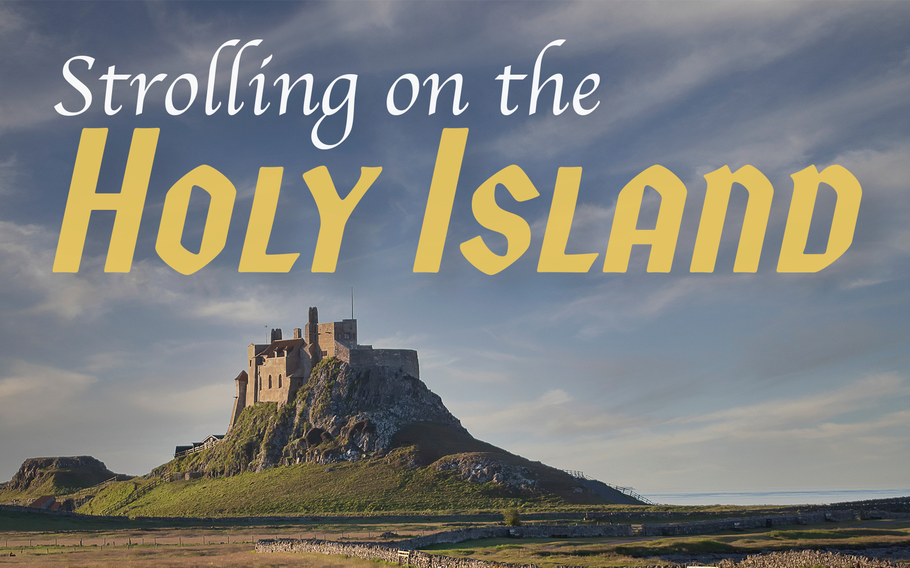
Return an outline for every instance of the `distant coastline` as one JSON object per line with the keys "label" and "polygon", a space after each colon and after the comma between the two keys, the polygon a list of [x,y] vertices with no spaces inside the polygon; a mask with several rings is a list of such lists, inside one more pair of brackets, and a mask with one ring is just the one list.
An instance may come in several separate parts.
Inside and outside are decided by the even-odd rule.
{"label": "distant coastline", "polygon": [[898,488],[857,488],[828,488],[815,490],[795,489],[769,489],[750,491],[684,492],[648,492],[646,496],[656,502],[663,504],[686,505],[775,505],[824,504],[875,499],[883,499],[910,496],[910,487]]}

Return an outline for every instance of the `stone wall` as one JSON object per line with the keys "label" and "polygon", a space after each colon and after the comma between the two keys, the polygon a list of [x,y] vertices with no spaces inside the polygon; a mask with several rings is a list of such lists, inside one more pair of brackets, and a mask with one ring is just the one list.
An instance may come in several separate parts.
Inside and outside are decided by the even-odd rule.
{"label": "stone wall", "polygon": [[334,348],[335,353],[335,357],[349,364],[350,364],[350,348],[343,344],[336,342]]}
{"label": "stone wall", "polygon": [[256,552],[307,552],[342,555],[364,559],[406,564],[420,568],[491,568],[515,565],[427,554],[416,549],[438,544],[451,544],[486,538],[559,538],[594,537],[655,536],[710,534],[719,531],[801,524],[815,524],[830,521],[843,521],[852,520],[861,516],[857,510],[834,510],[799,514],[772,515],[669,524],[617,525],[536,525],[513,527],[496,526],[471,528],[442,532],[410,539],[379,544],[373,543],[344,543],[314,539],[271,539],[257,541]]}
{"label": "stone wall", "polygon": [[382,367],[401,368],[403,373],[419,379],[419,368],[417,352],[413,350],[399,349],[353,349],[348,351],[349,363],[352,367]]}
{"label": "stone wall", "polygon": [[642,524],[635,534],[646,536],[662,536],[707,534],[724,530],[738,530],[789,525],[808,524],[819,524],[828,521],[847,521],[859,518],[858,512],[851,510],[834,510],[806,513],[720,519],[707,521],[664,524]]}
{"label": "stone wall", "polygon": [[348,345],[357,345],[357,320],[353,319],[346,319],[338,322],[317,323],[317,343],[322,351],[323,357],[336,357],[341,358],[339,355],[339,348]]}
{"label": "stone wall", "polygon": [[[515,565],[484,561],[468,558],[457,558],[428,554],[417,551],[408,551],[403,554],[398,553],[400,549],[385,545],[374,545],[363,543],[352,544],[315,540],[276,539],[278,540],[259,540],[256,545],[256,552],[266,553],[273,552],[289,552],[296,553],[305,552],[326,554],[341,555],[369,560],[378,560],[423,568],[489,568],[499,566],[519,566]],[[535,568],[532,564],[523,568]]]}
{"label": "stone wall", "polygon": [[525,525],[527,526],[509,527],[502,526],[469,528],[437,533],[396,542],[391,544],[401,549],[412,550],[422,548],[436,544],[452,544],[472,540],[490,538],[565,538],[630,536],[634,533],[632,525]]}
{"label": "stone wall", "polygon": [[[344,543],[311,539],[307,540],[287,539],[270,539],[257,541],[255,551],[261,553],[283,552],[300,553],[304,552],[347,556],[370,560],[377,560],[420,568],[537,568],[536,565],[520,565],[486,561],[470,558],[458,558],[424,553],[416,550],[397,548],[396,543],[382,544],[360,543]],[[506,535],[509,529],[505,529]]]}

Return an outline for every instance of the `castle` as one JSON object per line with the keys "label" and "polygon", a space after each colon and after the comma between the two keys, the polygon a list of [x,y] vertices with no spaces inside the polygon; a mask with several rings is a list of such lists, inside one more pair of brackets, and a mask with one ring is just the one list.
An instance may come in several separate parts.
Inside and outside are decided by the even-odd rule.
{"label": "castle", "polygon": [[248,369],[236,376],[236,398],[229,429],[234,425],[244,408],[263,402],[276,402],[279,406],[293,401],[298,390],[307,383],[312,370],[323,358],[334,357],[343,361],[353,367],[365,368],[380,367],[396,367],[414,378],[419,378],[419,369],[416,351],[395,349],[373,349],[371,345],[358,345],[357,340],[357,319],[349,319],[328,323],[319,323],[317,307],[309,307],[308,322],[304,328],[294,328],[292,339],[283,339],[281,329],[272,329],[270,344],[252,344],[248,346]]}

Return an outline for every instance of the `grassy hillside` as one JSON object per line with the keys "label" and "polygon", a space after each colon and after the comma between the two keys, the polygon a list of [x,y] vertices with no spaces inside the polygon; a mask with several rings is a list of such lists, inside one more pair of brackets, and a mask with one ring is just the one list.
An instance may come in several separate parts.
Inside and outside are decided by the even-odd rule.
{"label": "grassy hillside", "polygon": [[274,450],[273,436],[277,425],[286,421],[293,416],[296,406],[288,404],[279,409],[277,403],[261,403],[244,409],[237,422],[223,440],[211,448],[175,459],[153,470],[151,474],[156,475],[172,472],[204,472],[213,476],[230,475],[251,469],[255,469],[257,458],[260,454]]}
{"label": "grassy hillside", "polygon": [[8,483],[0,485],[0,503],[12,503],[17,502],[24,503],[30,500],[46,495],[51,495],[56,496],[65,495],[76,491],[80,487],[74,487],[57,478],[53,473],[48,475],[43,476],[28,487],[22,490],[18,490],[10,488]]}
{"label": "grassy hillside", "polygon": [[273,468],[259,473],[244,473],[235,476],[187,481],[163,482],[138,479],[111,485],[78,511],[91,514],[121,514],[135,516],[204,516],[302,514],[349,512],[479,510],[498,510],[520,506],[548,507],[568,504],[556,495],[525,495],[512,493],[493,483],[480,484],[463,481],[452,471],[437,471],[434,467],[416,468],[402,467],[402,463],[413,459],[414,448],[402,448],[383,458],[327,465],[307,464]]}

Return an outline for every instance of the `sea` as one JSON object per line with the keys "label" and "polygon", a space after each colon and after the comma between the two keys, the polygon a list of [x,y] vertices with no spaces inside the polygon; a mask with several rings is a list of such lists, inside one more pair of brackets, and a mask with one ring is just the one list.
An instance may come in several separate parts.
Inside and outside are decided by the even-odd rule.
{"label": "sea", "polygon": [[903,488],[832,488],[810,490],[802,489],[771,489],[751,491],[733,491],[665,492],[641,493],[647,498],[656,503],[674,505],[776,505],[827,504],[875,499],[884,499],[902,497],[910,497],[910,487]]}

